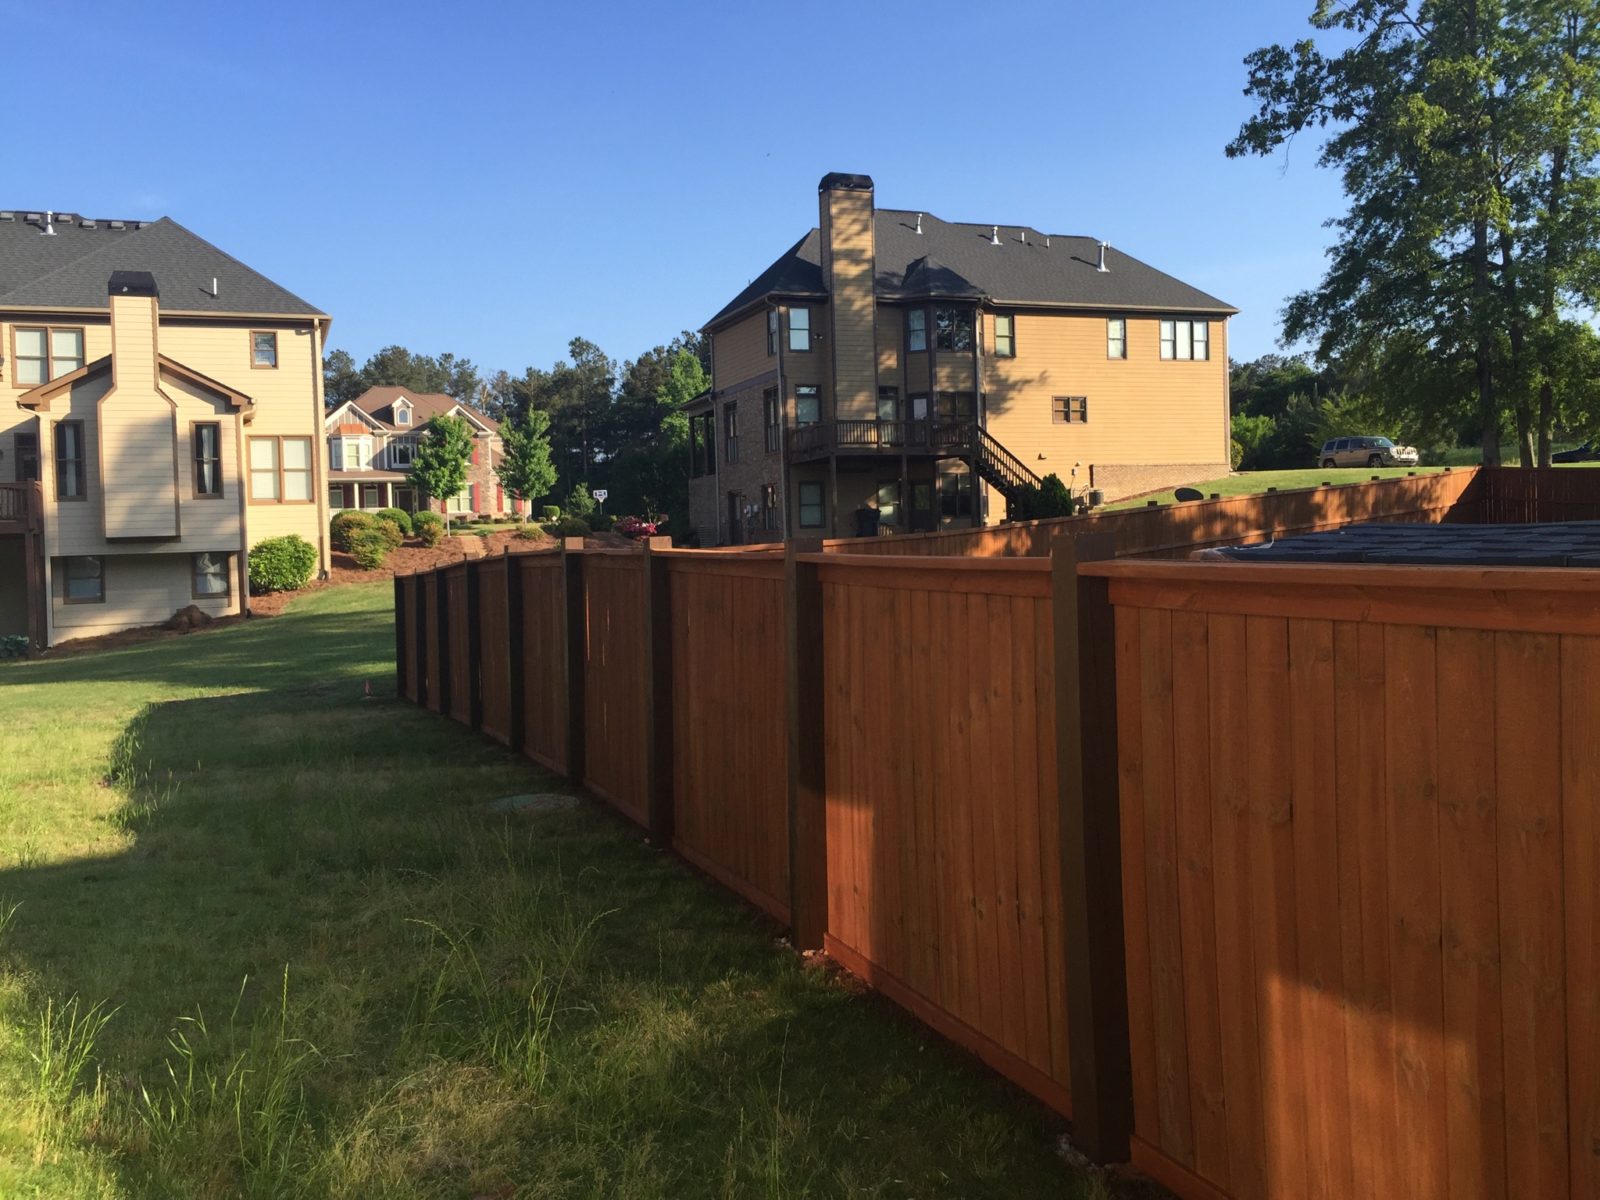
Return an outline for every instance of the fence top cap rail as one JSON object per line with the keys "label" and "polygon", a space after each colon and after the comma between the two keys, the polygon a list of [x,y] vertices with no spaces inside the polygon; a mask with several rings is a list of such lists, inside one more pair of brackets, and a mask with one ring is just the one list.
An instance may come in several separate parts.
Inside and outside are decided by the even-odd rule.
{"label": "fence top cap rail", "polygon": [[1449,589],[1483,591],[1532,591],[1594,594],[1596,606],[1600,609],[1600,569],[1557,567],[1516,567],[1468,565],[1426,566],[1366,563],[1344,564],[1266,563],[1122,559],[1084,563],[1079,566],[1079,574],[1120,580],[1193,585],[1263,585],[1312,588],[1353,587],[1368,589]]}
{"label": "fence top cap rail", "polygon": [[677,548],[653,550],[652,554],[657,557],[689,561],[731,561],[754,560],[759,561],[774,558],[781,558],[784,552],[781,544],[752,547],[709,548]]}
{"label": "fence top cap rail", "polygon": [[815,564],[842,571],[876,569],[911,571],[945,570],[967,573],[1048,573],[1051,569],[1050,559],[1043,557],[993,557],[902,555],[846,555],[809,553],[794,555],[796,562]]}

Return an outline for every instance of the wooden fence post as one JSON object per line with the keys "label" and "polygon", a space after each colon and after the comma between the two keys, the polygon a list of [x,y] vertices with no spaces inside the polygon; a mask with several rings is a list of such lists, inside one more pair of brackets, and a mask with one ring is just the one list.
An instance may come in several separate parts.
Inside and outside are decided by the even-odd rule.
{"label": "wooden fence post", "polygon": [[673,672],[673,632],[669,561],[655,552],[671,548],[670,537],[651,537],[646,539],[644,564],[646,629],[645,636],[646,735],[648,739],[646,770],[647,825],[653,842],[664,849],[671,845],[675,830]]}
{"label": "wooden fence post", "polygon": [[587,621],[583,550],[584,546],[582,537],[563,538],[564,623],[566,647],[565,666],[565,688],[567,700],[567,779],[581,785],[585,774],[586,729],[585,671],[587,643]]}
{"label": "wooden fence post", "polygon": [[482,694],[483,657],[480,582],[481,561],[476,560],[467,561],[465,572],[465,600],[467,628],[468,686],[468,726],[475,731],[482,730]]}
{"label": "wooden fence post", "polygon": [[797,556],[822,552],[820,539],[792,540],[785,547],[786,672],[788,732],[788,794],[790,853],[790,919],[792,944],[800,951],[822,948],[827,922],[828,872],[827,868],[823,642],[824,632],[822,593],[818,564],[799,562]]}
{"label": "wooden fence post", "polygon": [[1105,579],[1077,576],[1078,563],[1113,557],[1113,537],[1092,533],[1078,538],[1059,537],[1052,542],[1054,667],[1063,903],[1073,1140],[1079,1149],[1097,1163],[1127,1161],[1132,1121],[1131,1074],[1122,907],[1113,613]]}
{"label": "wooden fence post", "polygon": [[415,610],[414,623],[416,687],[416,702],[419,707],[427,708],[429,697],[430,666],[427,656],[426,634],[428,625],[426,575],[414,574],[410,577]]}
{"label": "wooden fence post", "polygon": [[452,656],[449,632],[450,610],[448,582],[445,569],[440,568],[433,571],[436,640],[438,651],[435,667],[435,687],[437,710],[441,715],[449,716],[452,702],[451,660]]}
{"label": "wooden fence post", "polygon": [[505,648],[508,664],[508,743],[513,752],[520,752],[525,746],[525,681],[523,611],[523,574],[517,556],[512,555],[508,546],[505,551],[507,643]]}
{"label": "wooden fence post", "polygon": [[405,699],[408,681],[406,659],[407,623],[406,586],[404,578],[397,574],[393,579],[396,674],[397,698]]}

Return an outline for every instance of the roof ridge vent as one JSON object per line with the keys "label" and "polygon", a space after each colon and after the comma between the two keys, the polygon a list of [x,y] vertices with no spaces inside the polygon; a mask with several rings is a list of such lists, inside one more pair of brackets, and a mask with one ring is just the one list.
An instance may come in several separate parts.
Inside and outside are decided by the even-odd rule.
{"label": "roof ridge vent", "polygon": [[1108,245],[1107,241],[1101,240],[1098,244],[1098,260],[1097,271],[1101,273],[1106,273],[1110,270],[1106,264],[1106,252]]}
{"label": "roof ridge vent", "polygon": [[990,244],[996,246],[1002,245],[998,233],[998,225],[992,227],[992,231],[991,235]]}

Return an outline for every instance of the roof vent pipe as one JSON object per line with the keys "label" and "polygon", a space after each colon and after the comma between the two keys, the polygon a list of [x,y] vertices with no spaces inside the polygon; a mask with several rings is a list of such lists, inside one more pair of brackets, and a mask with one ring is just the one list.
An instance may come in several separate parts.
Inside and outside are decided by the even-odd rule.
{"label": "roof vent pipe", "polygon": [[1001,244],[998,234],[998,226],[993,226],[991,235],[990,244],[997,246]]}
{"label": "roof vent pipe", "polygon": [[1106,263],[1106,251],[1109,245],[1104,241],[1100,241],[1097,271],[1105,274],[1108,270]]}
{"label": "roof vent pipe", "polygon": [[1050,241],[1051,243],[1050,235],[1045,235],[1045,240],[1044,244],[1046,249],[1050,249]]}
{"label": "roof vent pipe", "polygon": [[915,233],[919,236],[922,235],[922,220],[923,214],[919,211],[916,215]]}
{"label": "roof vent pipe", "polygon": [[211,293],[214,299],[218,297],[218,277],[213,277]]}
{"label": "roof vent pipe", "polygon": [[1025,245],[1027,244],[1026,235],[1026,229],[1024,228],[1019,231],[1020,239],[1021,243]]}
{"label": "roof vent pipe", "polygon": [[56,236],[53,226],[53,210],[47,210],[45,214],[45,226],[42,232],[42,236]]}

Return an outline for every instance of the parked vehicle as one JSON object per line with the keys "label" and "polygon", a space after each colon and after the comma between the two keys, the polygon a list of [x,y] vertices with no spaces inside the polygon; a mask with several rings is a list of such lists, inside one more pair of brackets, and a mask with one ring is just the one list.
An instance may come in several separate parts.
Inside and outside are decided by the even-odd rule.
{"label": "parked vehicle", "polygon": [[1414,447],[1397,445],[1388,437],[1343,437],[1326,441],[1318,454],[1318,464],[1324,467],[1359,466],[1415,466],[1419,461],[1419,453]]}
{"label": "parked vehicle", "polygon": [[1581,445],[1572,449],[1552,454],[1551,458],[1552,464],[1567,464],[1591,461],[1600,458],[1591,441],[1587,441]]}

